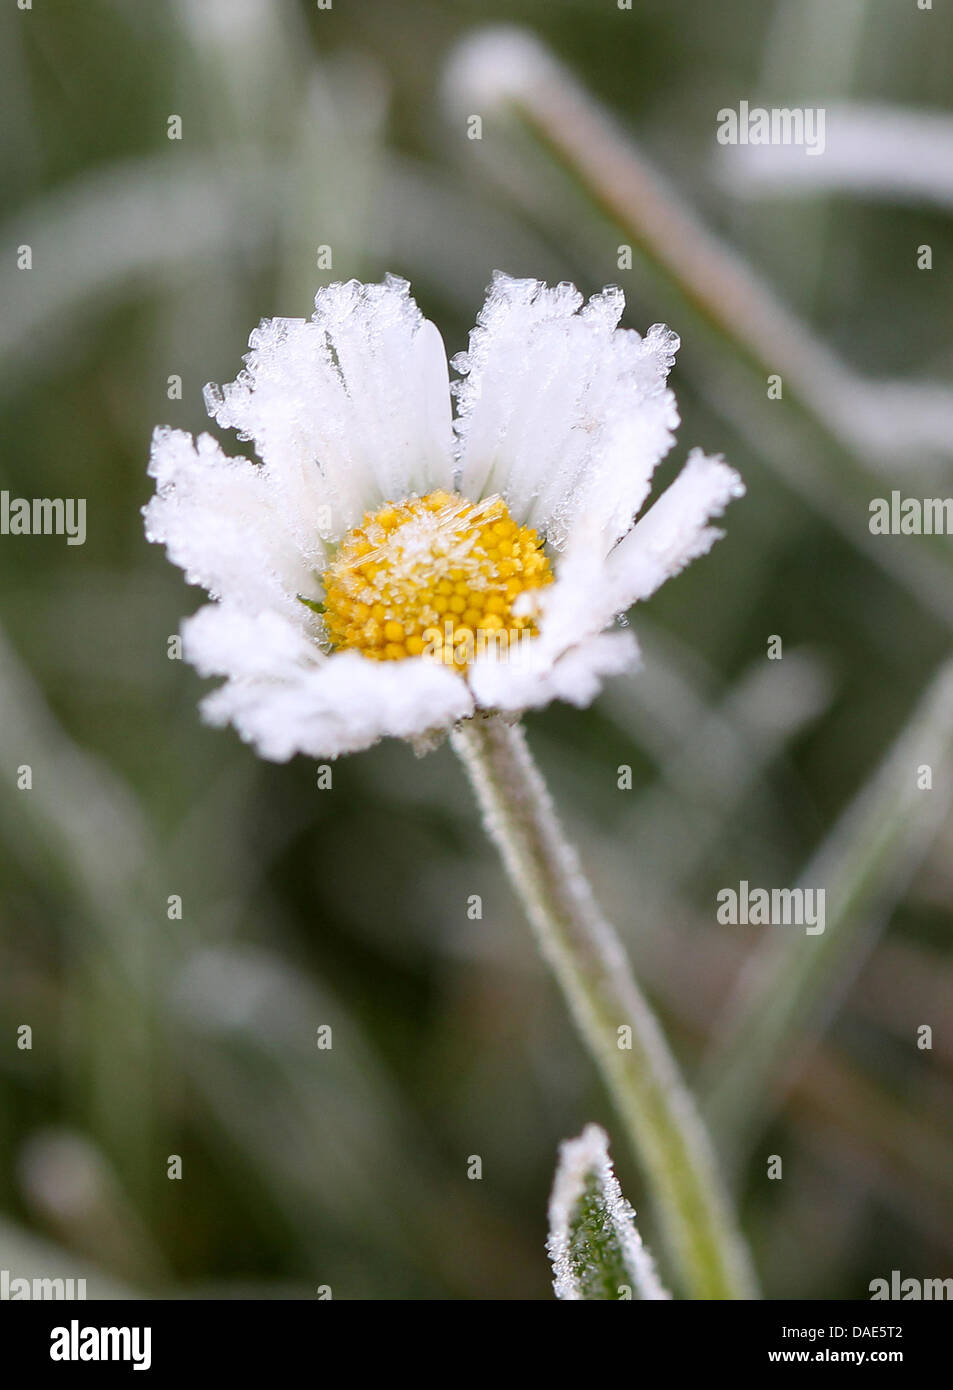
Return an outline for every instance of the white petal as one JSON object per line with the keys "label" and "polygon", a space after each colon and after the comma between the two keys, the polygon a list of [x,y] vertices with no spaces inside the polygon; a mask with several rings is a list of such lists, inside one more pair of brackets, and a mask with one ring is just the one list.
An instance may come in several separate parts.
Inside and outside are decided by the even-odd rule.
{"label": "white petal", "polygon": [[240,681],[258,678],[276,680],[296,679],[301,669],[320,666],[330,660],[309,632],[306,621],[317,621],[302,605],[303,621],[276,611],[250,612],[239,604],[226,601],[207,605],[182,623],[184,657],[204,676],[225,675]]}
{"label": "white petal", "polygon": [[617,546],[608,559],[612,604],[618,612],[651,595],[668,578],[680,572],[693,560],[706,553],[723,533],[707,524],[712,517],[720,515],[731,500],[743,496],[745,489],[739,475],[719,458],[707,456],[695,449],[677,478]]}
{"label": "white petal", "polygon": [[324,657],[292,623],[268,613],[254,619],[221,603],[205,607],[182,627],[187,658],[204,674],[228,674],[231,678],[203,701],[203,712],[212,724],[230,724],[266,758],[283,762],[298,752],[323,759],[366,748],[384,736],[413,737],[450,726],[473,711],[473,700],[462,678],[448,669],[420,659],[377,663],[351,651]]}
{"label": "white petal", "polygon": [[559,697],[580,705],[588,703],[598,692],[601,678],[629,667],[638,653],[631,633],[602,633],[619,611],[612,606],[612,589],[598,525],[594,522],[575,531],[567,549],[557,557],[555,582],[546,588],[522,595],[515,604],[516,611],[534,613],[539,635],[528,637],[501,652],[479,650],[469,673],[470,684],[481,707],[513,710],[537,706]]}
{"label": "white petal", "polygon": [[630,632],[608,632],[583,639],[554,658],[551,650],[544,645],[542,637],[523,643],[496,657],[488,654],[471,666],[467,678],[479,708],[513,711],[543,706],[554,699],[560,699],[581,707],[588,705],[599,692],[603,679],[631,668],[638,658],[638,647]]}
{"label": "white petal", "polygon": [[625,530],[647,494],[653,469],[671,446],[678,418],[674,398],[664,385],[679,340],[659,324],[645,337],[617,327],[625,303],[621,289],[609,288],[584,306],[580,292],[567,283],[551,288],[532,280],[515,280],[497,272],[467,350],[452,362],[464,379],[456,384],[463,493],[472,498],[500,491],[516,518],[542,529],[558,545],[579,512],[594,513],[608,533],[606,548]]}
{"label": "white petal", "polygon": [[402,280],[374,286],[334,285],[318,294],[313,320],[268,320],[253,335],[244,373],[226,389],[208,388],[209,407],[218,420],[254,440],[263,462],[227,458],[211,437],[157,430],[150,467],[158,493],[145,509],[149,539],[165,541],[171,558],[218,599],[184,624],[185,653],[203,674],[227,677],[202,706],[211,721],[230,722],[267,757],[283,760],[298,752],[325,758],[367,746],[387,735],[421,740],[482,708],[517,711],[560,698],[581,705],[595,697],[603,677],[627,668],[638,655],[631,634],[603,631],[616,615],[707,549],[718,534],[707,521],[744,490],[736,474],[719,460],[693,453],[681,476],[633,528],[630,521],[648,494],[654,467],[670,446],[677,414],[665,381],[678,340],[659,325],[643,338],[617,328],[623,305],[621,291],[608,289],[584,306],[578,290],[497,276],[461,367],[459,433],[464,492],[472,498],[502,491],[515,517],[544,530],[557,559],[556,583],[518,600],[536,615],[540,635],[500,654],[482,653],[466,676],[427,661],[374,662],[353,651],[329,655],[321,649],[322,623],[298,596],[317,599],[331,541],[384,501],[453,486],[456,478],[445,354],[439,334],[419,313]]}
{"label": "white petal", "polygon": [[228,458],[213,438],[205,433],[195,441],[185,432],[161,428],[154,432],[149,471],[156,480],[157,492],[143,510],[148,540],[164,542],[170,559],[184,570],[188,582],[204,586],[212,596],[226,596],[246,604],[253,612],[269,606],[288,607],[295,604],[297,592],[312,598],[318,589],[310,564],[295,546],[277,510],[262,467],[244,458]]}
{"label": "white petal", "polygon": [[298,533],[319,527],[335,539],[359,521],[365,510],[391,500],[453,484],[452,432],[447,363],[439,333],[419,312],[406,282],[390,276],[383,285],[336,284],[319,291],[312,320],[267,319],[251,336],[245,369],[232,385],[206,388],[207,405],[218,422],[252,439],[276,484],[289,525]]}
{"label": "white petal", "polygon": [[719,459],[709,459],[695,450],[681,474],[608,557],[602,556],[599,519],[584,514],[571,534],[567,548],[557,559],[555,583],[537,594],[539,635],[502,653],[484,652],[471,667],[468,679],[480,707],[514,710],[542,705],[555,697],[583,705],[595,697],[603,678],[628,668],[638,654],[632,634],[602,631],[635,601],[649,596],[665,579],[708,550],[721,533],[706,523],[744,490],[739,476]]}

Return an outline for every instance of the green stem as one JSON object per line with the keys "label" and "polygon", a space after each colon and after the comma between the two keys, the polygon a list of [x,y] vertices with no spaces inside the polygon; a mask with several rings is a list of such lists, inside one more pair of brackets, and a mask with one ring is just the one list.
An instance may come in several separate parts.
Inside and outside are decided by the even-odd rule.
{"label": "green stem", "polygon": [[697,1299],[734,1299],[755,1297],[752,1269],[718,1174],[710,1142],[658,1024],[633,977],[621,943],[600,912],[573,850],[566,842],[545,785],[528,748],[522,728],[495,718],[478,718],[459,725],[451,740],[469,775],[490,837],[495,843],[532,926],[542,954],[558,980],[580,1034],[602,1073],[657,1203],[665,1243],[687,1296]]}

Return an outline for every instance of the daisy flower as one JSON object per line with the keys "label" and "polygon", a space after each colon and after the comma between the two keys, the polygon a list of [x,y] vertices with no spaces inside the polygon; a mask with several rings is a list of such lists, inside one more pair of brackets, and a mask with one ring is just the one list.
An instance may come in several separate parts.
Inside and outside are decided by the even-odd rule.
{"label": "daisy flower", "polygon": [[625,303],[621,289],[609,287],[586,302],[576,288],[496,274],[452,386],[440,333],[418,310],[403,279],[331,285],[318,293],[311,319],[266,319],[251,336],[244,369],[229,386],[205,388],[209,414],[253,445],[258,460],[228,457],[213,437],[159,428],[148,465],[157,491],[144,510],[147,534],[214,600],[183,624],[184,653],[202,674],[226,679],[202,704],[211,723],[230,724],[265,757],[283,761],[298,752],[325,759],[369,746],[385,735],[411,739],[420,746],[478,712],[516,713],[558,699],[585,706],[607,678],[636,660],[636,640],[616,619],[711,546],[720,533],[708,524],[744,487],[725,462],[693,451],[677,479],[643,512],[655,468],[673,444],[679,414],[666,382],[679,339],[661,324],[642,335],[618,327]]}
{"label": "daisy flower", "polygon": [[576,288],[496,275],[451,387],[443,341],[397,277],[376,285],[336,284],[318,292],[312,319],[267,319],[252,335],[244,369],[230,386],[205,388],[209,414],[253,444],[258,460],[227,457],[212,436],[157,429],[150,464],[157,491],[145,508],[146,532],[213,600],[183,624],[184,652],[202,674],[226,679],[202,704],[209,721],[232,725],[267,758],[333,757],[397,735],[423,750],[447,730],[473,786],[483,817],[580,1032],[613,1095],[660,1209],[665,1241],[686,1289],[696,1297],[747,1297],[755,1284],[707,1135],[616,935],[602,916],[528,749],[518,714],[557,698],[585,705],[604,679],[636,661],[636,640],[617,620],[710,546],[720,533],[709,524],[744,487],[724,461],[693,452],[675,481],[647,507],[654,471],[672,445],[679,415],[666,381],[679,340],[661,324],[641,335],[620,328],[623,292],[609,287],[586,302]]}

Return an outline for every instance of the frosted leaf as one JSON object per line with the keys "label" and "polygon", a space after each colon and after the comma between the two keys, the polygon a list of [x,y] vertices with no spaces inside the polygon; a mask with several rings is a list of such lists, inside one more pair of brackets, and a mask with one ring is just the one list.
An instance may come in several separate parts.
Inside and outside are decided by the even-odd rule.
{"label": "frosted leaf", "polygon": [[953,208],[953,125],[947,113],[860,102],[826,103],[823,158],[805,158],[804,146],[779,144],[719,146],[719,175],[743,196],[759,197],[767,190],[772,198],[795,199],[829,190],[905,203],[935,203],[948,209]]}
{"label": "frosted leaf", "polygon": [[554,1273],[553,1287],[558,1299],[579,1301],[668,1300],[671,1296],[661,1285],[652,1259],[642,1243],[634,1221],[635,1213],[623,1196],[609,1157],[607,1135],[601,1128],[590,1123],[579,1137],[560,1145],[559,1161],[549,1206],[550,1232],[547,1247]]}
{"label": "frosted leaf", "polygon": [[443,98],[453,113],[465,115],[474,110],[492,109],[540,82],[559,82],[560,69],[542,43],[524,29],[509,25],[494,25],[477,31],[463,40],[454,51],[447,68],[443,84]]}

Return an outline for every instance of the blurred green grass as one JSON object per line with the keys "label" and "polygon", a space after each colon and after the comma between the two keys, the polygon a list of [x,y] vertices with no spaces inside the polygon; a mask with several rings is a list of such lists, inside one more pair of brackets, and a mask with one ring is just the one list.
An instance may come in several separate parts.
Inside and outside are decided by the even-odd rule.
{"label": "blurred green grass", "polygon": [[[710,348],[689,333],[666,286],[616,265],[617,235],[579,204],[565,221],[508,194],[446,115],[438,90],[455,39],[490,20],[522,21],[552,46],[672,178],[684,196],[844,359],[873,376],[950,378],[951,225],[934,210],[831,198],[740,203],[713,172],[714,112],[745,97],[790,103],[849,97],[949,109],[950,15],[858,0],[833,62],[829,5],[738,1],[607,4],[343,3],[321,13],[310,3],[222,4],[47,0],[3,19],[3,456],[0,484],[18,495],[86,496],[89,533],[82,549],[54,537],[0,539],[4,789],[0,797],[0,1213],[0,1265],[32,1259],[16,1242],[44,1238],[132,1289],[201,1293],[382,1298],[546,1298],[545,1206],[558,1141],[596,1118],[614,1132],[612,1117],[539,964],[446,749],[423,760],[389,744],[335,765],[333,792],[318,791],[309,764],[263,765],[230,734],[201,726],[195,673],[166,658],[166,639],[200,598],[141,536],[148,437],[154,423],[204,429],[201,385],[234,377],[249,331],[262,315],[305,314],[320,282],[404,273],[453,352],[462,346],[492,269],[627,289],[631,327],[668,319],[685,340],[673,378],[683,417],[676,459],[692,444],[727,454],[750,490],[727,520],[728,539],[632,618],[647,664],[585,713],[557,707],[531,719],[531,734],[558,801],[690,1073],[696,1075],[720,1001],[755,941],[715,926],[714,891],[727,882],[792,882],[899,733],[950,642],[944,625],[769,467],[756,439],[764,414],[750,382],[712,390]],[[950,831],[947,825],[892,917],[889,932],[845,992],[821,1045],[758,1144],[741,1181],[743,1212],[769,1297],[856,1297],[892,1267],[920,1276],[946,1273],[953,1241],[950,1147]],[[797,441],[807,465],[838,478],[839,452],[816,433]],[[783,634],[785,690],[757,682],[769,634]],[[640,1207],[640,1181],[614,1144],[624,1191]],[[934,272],[911,270],[922,241],[934,245]],[[765,1181],[767,1154],[785,1155],[784,1182]],[[934,1052],[914,1048],[919,1023],[934,1023]],[[34,270],[12,270],[21,243],[34,245]],[[19,764],[32,764],[34,792],[15,791]],[[168,114],[183,115],[184,141],[166,140]],[[333,1051],[315,1049],[319,1024],[333,1024]],[[618,765],[633,766],[635,790],[616,790]],[[166,1179],[168,1154],[184,1156],[183,1181]],[[320,244],[333,246],[333,271],[313,268]],[[483,1155],[483,1181],[466,1180],[469,1154]],[[166,918],[167,895],[183,896],[183,921]],[[15,1048],[19,1024],[33,1026],[33,1051]],[[467,920],[469,894],[483,895],[483,921]],[[183,377],[183,400],[167,399],[169,375]]]}

